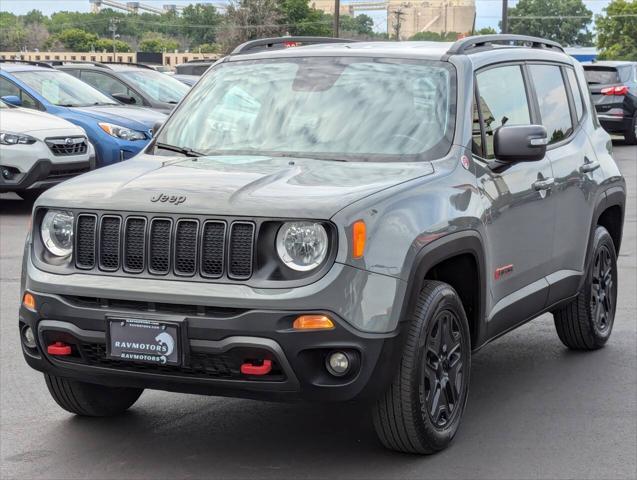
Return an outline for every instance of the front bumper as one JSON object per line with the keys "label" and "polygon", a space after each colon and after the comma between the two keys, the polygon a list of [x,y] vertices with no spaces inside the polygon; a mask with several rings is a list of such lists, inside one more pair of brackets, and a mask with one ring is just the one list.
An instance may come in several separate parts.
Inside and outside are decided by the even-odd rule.
{"label": "front bumper", "polygon": [[38,160],[25,172],[11,165],[0,165],[0,193],[11,192],[19,192],[27,190],[40,190],[49,188],[73,177],[89,171],[95,167],[94,162],[94,158],[89,158],[87,154],[85,157],[74,161],[60,162],[53,162],[48,159],[42,159]]}
{"label": "front bumper", "polygon": [[[273,310],[214,308],[65,296],[31,292],[36,300],[37,312],[21,306],[19,323],[25,359],[32,368],[55,375],[98,384],[144,388],[190,393],[276,400],[345,401],[355,399],[373,399],[385,390],[392,379],[399,360],[402,342],[399,328],[387,333],[364,333],[355,329],[333,312],[322,310]],[[184,341],[182,366],[164,366],[118,361],[106,357],[106,326],[110,317],[180,322]],[[293,320],[300,314],[319,313],[330,315],[335,324],[335,329],[322,331],[296,331],[291,328]],[[335,350],[346,352],[352,360],[351,371],[341,377],[332,376],[325,366],[326,355]],[[271,374],[259,377],[241,374],[240,363],[247,358],[270,359],[274,366]],[[73,347],[73,355],[66,357],[48,355],[46,346],[61,340]],[[36,332],[37,348],[30,348],[25,345],[24,330],[28,326]]]}

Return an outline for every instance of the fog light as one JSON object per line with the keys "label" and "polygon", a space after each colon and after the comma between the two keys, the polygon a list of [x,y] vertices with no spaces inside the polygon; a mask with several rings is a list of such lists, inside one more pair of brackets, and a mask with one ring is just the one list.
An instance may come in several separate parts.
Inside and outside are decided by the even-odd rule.
{"label": "fog light", "polygon": [[24,336],[24,341],[25,345],[29,348],[35,348],[36,346],[35,338],[34,333],[31,327],[26,327],[23,332]]}
{"label": "fog light", "polygon": [[337,351],[329,354],[327,358],[326,365],[327,370],[328,369],[329,373],[335,376],[343,376],[349,371],[350,367],[350,360],[346,353],[341,352]]}

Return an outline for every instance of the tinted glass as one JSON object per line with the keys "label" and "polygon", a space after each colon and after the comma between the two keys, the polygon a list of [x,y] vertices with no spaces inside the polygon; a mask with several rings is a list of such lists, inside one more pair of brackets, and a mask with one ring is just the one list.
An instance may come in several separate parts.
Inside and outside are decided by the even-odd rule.
{"label": "tinted glass", "polygon": [[0,97],[9,96],[16,96],[20,98],[22,103],[21,107],[27,108],[39,109],[38,102],[32,97],[22,90],[17,86],[13,83],[6,79],[0,77]]}
{"label": "tinted glass", "polygon": [[477,80],[480,97],[480,104],[486,137],[486,158],[494,158],[493,143],[493,136],[496,129],[503,125],[530,125],[530,118],[529,106],[522,74],[520,66],[513,65],[494,68],[478,73]]}
{"label": "tinted glass", "polygon": [[81,79],[85,82],[91,85],[102,92],[109,95],[118,94],[123,94],[128,95],[134,98],[137,105],[143,105],[143,101],[139,95],[132,91],[122,82],[109,75],[92,71],[86,70],[81,72]]}
{"label": "tinted glass", "polygon": [[116,102],[84,82],[70,75],[60,71],[52,70],[36,70],[30,71],[15,72],[15,76],[41,95],[48,101],[55,105],[75,107],[80,106],[103,105],[118,104]]}
{"label": "tinted glass", "polygon": [[616,68],[608,67],[593,67],[585,66],[585,75],[586,79],[589,84],[605,84],[620,83],[620,77],[618,72]]}
{"label": "tinted glass", "polygon": [[534,84],[537,95],[542,123],[546,127],[549,140],[549,143],[555,143],[560,141],[572,134],[573,128],[567,94],[560,67],[551,65],[530,65],[529,68]]}
{"label": "tinted glass", "polygon": [[574,104],[578,121],[582,119],[583,113],[583,101],[582,96],[577,79],[575,73],[570,67],[566,69],[568,79],[573,96]]}
{"label": "tinted glass", "polygon": [[138,69],[140,70],[124,71],[120,74],[127,79],[133,87],[143,92],[149,97],[158,102],[171,103],[178,103],[186,94],[189,90],[189,87],[168,75],[154,70]]}
{"label": "tinted glass", "polygon": [[280,60],[240,61],[220,64],[202,78],[180,108],[171,116],[160,134],[159,142],[190,148],[207,154],[222,153],[276,154],[283,156],[308,156],[315,158],[388,161],[438,158],[448,152],[452,136],[455,96],[455,84],[450,66],[443,62],[417,61],[387,59],[310,57]]}

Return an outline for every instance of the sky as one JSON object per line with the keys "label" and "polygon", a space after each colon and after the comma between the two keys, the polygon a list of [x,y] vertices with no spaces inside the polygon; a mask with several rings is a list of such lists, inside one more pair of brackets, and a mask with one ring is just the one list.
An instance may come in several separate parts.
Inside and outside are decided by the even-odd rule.
{"label": "sky", "polygon": [[[34,9],[40,10],[47,15],[61,10],[76,11],[90,11],[90,5],[89,0],[0,0],[0,10],[9,11],[16,14],[22,14]],[[490,26],[497,28],[501,13],[501,0],[476,0],[477,15],[476,24],[477,29]],[[160,7],[165,4],[187,5],[193,3],[220,3],[221,0],[142,0],[140,2]],[[602,9],[608,4],[610,0],[584,0],[585,5],[595,14],[602,13]],[[379,30],[385,31],[386,15],[382,12],[366,12],[374,19],[375,27]],[[513,6],[516,0],[510,0],[508,5]],[[343,5],[349,0],[342,0]],[[128,0],[120,0],[124,4]]]}

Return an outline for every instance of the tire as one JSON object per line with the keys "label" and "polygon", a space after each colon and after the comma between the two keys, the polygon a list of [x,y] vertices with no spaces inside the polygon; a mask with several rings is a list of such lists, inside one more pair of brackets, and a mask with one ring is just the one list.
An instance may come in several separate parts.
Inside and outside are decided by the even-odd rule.
{"label": "tire", "polygon": [[[374,427],[382,444],[389,449],[407,453],[432,454],[447,447],[457,432],[467,399],[471,356],[471,344],[468,323],[462,304],[455,290],[447,284],[436,281],[427,281],[421,291],[407,331],[407,336],[401,361],[392,384],[376,403],[373,412]],[[433,405],[437,397],[437,408]]]}
{"label": "tire", "polygon": [[36,199],[42,194],[44,190],[23,190],[25,191],[20,191],[16,193],[24,200],[31,203],[35,202]]}
{"label": "tire", "polygon": [[625,132],[624,137],[626,144],[631,145],[637,145],[637,111],[635,111],[634,114],[632,124],[632,129]]}
{"label": "tire", "polygon": [[51,395],[58,405],[69,412],[80,416],[103,417],[121,414],[134,404],[142,393],[143,389],[119,387],[111,387],[87,383],[46,374],[44,374],[47,386]]}
{"label": "tire", "polygon": [[597,225],[594,235],[590,264],[587,270],[585,280],[576,298],[569,303],[553,313],[555,325],[558,335],[563,344],[572,350],[595,350],[603,347],[608,340],[612,331],[616,309],[618,279],[616,253],[612,239],[606,228]]}

